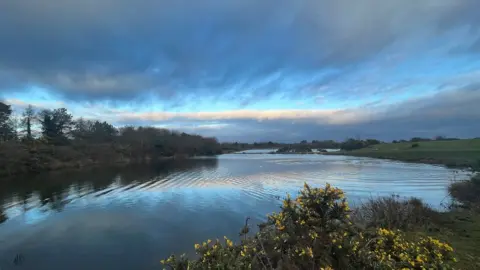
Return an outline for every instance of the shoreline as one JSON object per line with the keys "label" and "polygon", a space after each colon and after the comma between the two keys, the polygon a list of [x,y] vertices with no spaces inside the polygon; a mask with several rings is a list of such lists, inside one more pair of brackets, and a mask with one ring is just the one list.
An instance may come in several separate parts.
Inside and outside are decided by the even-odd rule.
{"label": "shoreline", "polygon": [[448,168],[455,169],[465,169],[475,171],[476,165],[472,161],[464,160],[447,159],[439,158],[427,157],[407,158],[398,156],[402,154],[396,155],[391,153],[383,152],[364,152],[360,153],[356,152],[341,151],[335,152],[323,153],[326,155],[338,155],[358,157],[363,157],[379,159],[383,159],[395,161],[399,161],[409,163],[413,163],[435,165],[444,166]]}
{"label": "shoreline", "polygon": [[72,162],[56,162],[49,164],[50,166],[40,168],[36,170],[30,170],[23,168],[12,172],[0,171],[0,178],[5,178],[26,176],[34,174],[37,174],[53,172],[70,172],[84,170],[93,169],[105,166],[106,167],[113,167],[134,165],[141,164],[148,164],[165,161],[172,160],[188,159],[193,157],[187,156],[189,157],[182,156],[178,157],[172,156],[161,156],[154,159],[150,158],[142,159],[119,159],[115,161],[106,162],[87,160]]}

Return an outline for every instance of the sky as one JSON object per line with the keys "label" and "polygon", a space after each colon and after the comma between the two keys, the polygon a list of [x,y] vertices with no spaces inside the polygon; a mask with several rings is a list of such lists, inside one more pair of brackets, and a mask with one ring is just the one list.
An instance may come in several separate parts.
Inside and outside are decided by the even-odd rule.
{"label": "sky", "polygon": [[464,138],[480,137],[480,3],[476,0],[222,0],[189,1],[185,0],[82,0],[46,0],[32,1],[4,0],[0,3],[0,98],[20,112],[29,103],[38,109],[66,107],[74,116],[108,121],[115,125],[150,125],[208,136],[215,136],[221,141],[270,141],[287,142],[318,139],[342,140],[348,137],[371,138],[389,140],[415,137],[452,136]]}

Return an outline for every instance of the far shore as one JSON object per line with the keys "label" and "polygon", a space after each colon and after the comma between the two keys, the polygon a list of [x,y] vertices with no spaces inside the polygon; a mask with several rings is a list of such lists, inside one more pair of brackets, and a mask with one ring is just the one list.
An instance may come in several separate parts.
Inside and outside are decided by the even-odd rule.
{"label": "far shore", "polygon": [[399,143],[387,143],[375,145],[357,150],[324,153],[327,155],[342,155],[394,160],[406,162],[432,164],[443,165],[451,168],[468,169],[477,168],[480,164],[480,139],[465,139],[467,140],[445,141],[430,141],[414,143],[409,142]]}
{"label": "far shore", "polygon": [[259,153],[253,152],[247,152],[247,149],[239,151],[224,151],[224,154],[300,154],[315,155],[313,154],[330,155],[340,155],[386,159],[411,163],[418,163],[438,165],[442,165],[450,168],[467,169],[477,168],[480,164],[480,139],[463,139],[465,140],[445,141],[427,141],[414,143],[410,142],[390,143],[382,143],[359,149],[349,151],[343,150],[323,152],[316,151],[282,152],[275,151]]}

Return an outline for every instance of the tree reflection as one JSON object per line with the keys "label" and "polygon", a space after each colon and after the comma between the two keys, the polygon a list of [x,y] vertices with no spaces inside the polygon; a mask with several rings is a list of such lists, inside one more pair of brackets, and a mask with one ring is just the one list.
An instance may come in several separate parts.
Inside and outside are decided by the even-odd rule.
{"label": "tree reflection", "polygon": [[3,210],[4,209],[0,209],[0,224],[1,224],[7,220],[8,219],[6,215]]}
{"label": "tree reflection", "polygon": [[[6,181],[0,182],[0,209],[4,204],[14,202],[22,206],[23,213],[29,210],[29,204],[40,206],[45,206],[54,211],[62,211],[67,204],[70,203],[71,199],[82,197],[95,192],[100,192],[107,189],[111,186],[127,186],[135,183],[139,184],[154,180],[166,179],[172,173],[213,169],[218,166],[218,161],[214,158],[208,158],[204,159],[168,160],[147,165],[134,165],[121,168],[117,167],[109,168],[99,168],[81,171],[59,172],[45,173],[33,176],[24,176]],[[2,211],[2,217],[6,218]]]}

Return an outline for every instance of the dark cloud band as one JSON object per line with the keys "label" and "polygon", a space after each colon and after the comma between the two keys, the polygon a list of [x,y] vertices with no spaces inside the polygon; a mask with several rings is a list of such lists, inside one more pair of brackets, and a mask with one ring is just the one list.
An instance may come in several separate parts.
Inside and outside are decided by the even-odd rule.
{"label": "dark cloud band", "polygon": [[[152,94],[162,100],[177,103],[188,95],[231,98],[241,96],[252,96],[239,102],[245,105],[258,97],[271,95],[281,90],[286,97],[304,94],[298,87],[319,87],[325,83],[324,79],[306,81],[298,78],[312,77],[320,71],[327,69],[341,70],[332,80],[341,78],[343,70],[367,60],[386,48],[419,36],[435,35],[457,27],[470,27],[476,36],[480,19],[473,10],[480,10],[480,3],[474,0],[442,1],[402,1],[398,0],[332,1],[305,0],[301,1],[255,1],[251,0],[235,1],[161,1],[97,0],[75,1],[71,0],[15,1],[6,0],[0,3],[0,86],[5,91],[30,85],[39,85],[74,100],[131,100],[145,94]],[[290,79],[296,82],[291,89],[284,89],[285,81]]]}

